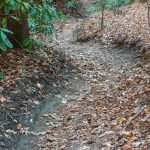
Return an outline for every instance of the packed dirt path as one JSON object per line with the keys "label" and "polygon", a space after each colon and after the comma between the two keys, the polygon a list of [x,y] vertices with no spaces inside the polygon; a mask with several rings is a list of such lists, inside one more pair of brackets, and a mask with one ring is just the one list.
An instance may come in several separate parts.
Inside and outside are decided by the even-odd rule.
{"label": "packed dirt path", "polygon": [[[132,104],[129,102],[125,92],[120,87],[120,94],[118,91],[119,84],[125,79],[132,75],[134,71],[132,67],[135,65],[134,57],[134,53],[132,49],[112,48],[99,42],[93,42],[79,43],[73,42],[72,31],[73,25],[66,24],[63,31],[58,33],[56,49],[65,53],[67,59],[72,58],[72,63],[76,65],[78,69],[74,70],[73,75],[71,73],[69,79],[64,84],[64,88],[60,92],[53,95],[41,108],[31,128],[27,132],[27,134],[22,135],[17,144],[17,150],[94,150],[119,149],[127,143],[121,132],[125,130],[133,123],[129,122],[128,121],[130,117],[140,111],[145,105],[137,103],[133,100]],[[139,149],[141,145],[147,144],[146,137],[138,136],[138,139],[132,141],[132,147]],[[134,132],[136,128],[132,128]],[[143,134],[137,132],[135,134]]]}

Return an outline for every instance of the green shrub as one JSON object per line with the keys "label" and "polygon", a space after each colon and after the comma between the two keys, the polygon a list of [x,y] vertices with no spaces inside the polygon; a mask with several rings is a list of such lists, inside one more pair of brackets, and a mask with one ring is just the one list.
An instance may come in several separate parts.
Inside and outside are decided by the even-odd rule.
{"label": "green shrub", "polygon": [[[110,10],[116,9],[115,8],[125,4],[128,4],[129,2],[129,0],[104,0],[105,4],[105,7]],[[101,10],[101,0],[98,1],[98,2],[94,4],[90,7],[89,8],[87,11],[88,14],[90,14]]]}
{"label": "green shrub", "polygon": [[[48,34],[55,32],[55,28],[53,23],[55,19],[63,18],[65,17],[63,13],[59,11],[59,13],[52,5],[53,0],[28,0],[24,1],[20,0],[3,0],[2,4],[1,2],[0,5],[0,50],[2,51],[6,51],[8,47],[9,48],[12,48],[13,46],[11,43],[11,42],[8,37],[8,34],[13,34],[12,32],[7,29],[7,20],[11,18],[15,20],[20,21],[21,18],[19,18],[21,13],[28,13],[28,19],[29,27],[30,31],[35,32],[33,33],[39,32],[37,33],[42,32]],[[70,8],[74,8],[78,6],[77,5],[76,0],[67,0],[66,3],[66,7]],[[23,45],[26,45],[27,47],[31,47],[32,40],[29,38],[30,39],[26,39]]]}
{"label": "green shrub", "polygon": [[129,0],[107,0],[106,7],[106,8],[111,10],[122,5],[130,3],[129,2]]}
{"label": "green shrub", "polygon": [[66,7],[69,8],[78,9],[80,7],[80,3],[76,0],[66,0]]}
{"label": "green shrub", "polygon": [[52,33],[54,32],[54,28],[53,23],[54,19],[57,18],[57,14],[56,9],[45,2],[46,3],[39,4],[41,5],[36,5],[30,9],[29,14],[29,27],[31,31],[34,31],[48,33]]}

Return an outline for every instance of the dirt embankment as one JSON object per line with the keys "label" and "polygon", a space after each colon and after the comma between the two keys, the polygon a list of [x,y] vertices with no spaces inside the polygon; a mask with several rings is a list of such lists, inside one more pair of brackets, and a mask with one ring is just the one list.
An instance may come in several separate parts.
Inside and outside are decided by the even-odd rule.
{"label": "dirt embankment", "polygon": [[142,53],[144,53],[145,57],[148,58],[150,57],[150,42],[149,44],[150,36],[150,31],[148,25],[148,21],[146,4],[144,4],[134,3],[134,4],[127,6],[121,7],[120,9],[120,13],[119,15],[115,15],[110,11],[105,10],[105,21],[104,25],[105,27],[103,31],[100,30],[101,14],[101,12],[98,12],[90,16],[84,21],[81,24],[74,32],[74,37],[73,37],[75,41],[86,41],[94,38],[101,40],[106,44],[115,44],[123,45],[125,44],[131,46],[136,46],[136,48],[140,49]]}
{"label": "dirt embankment", "polygon": [[[27,133],[28,127],[33,126],[33,122],[38,118],[38,114],[41,110],[41,108],[47,101],[52,99],[53,94],[58,93],[64,88],[64,83],[69,79],[65,76],[74,68],[71,64],[70,60],[65,57],[64,53],[56,51],[51,48],[44,48],[43,46],[43,50],[37,50],[33,52],[33,54],[29,53],[24,50],[18,49],[19,50],[14,49],[10,50],[5,54],[0,54],[0,73],[3,72],[5,76],[2,80],[0,77],[0,150],[10,149],[15,148],[23,133]],[[49,103],[53,105],[53,101]]]}

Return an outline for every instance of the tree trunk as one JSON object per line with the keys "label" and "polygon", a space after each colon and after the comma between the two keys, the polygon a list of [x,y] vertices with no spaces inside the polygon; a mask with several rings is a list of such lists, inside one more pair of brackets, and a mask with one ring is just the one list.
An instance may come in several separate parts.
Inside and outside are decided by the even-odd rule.
{"label": "tree trunk", "polygon": [[150,30],[150,5],[149,0],[145,1],[147,2],[147,6],[148,12],[147,11],[148,22],[149,32]]}
{"label": "tree trunk", "polygon": [[104,26],[104,15],[105,5],[105,1],[103,0],[101,0],[101,32],[103,30]]}
{"label": "tree trunk", "polygon": [[24,39],[28,38],[29,36],[29,32],[28,21],[28,17],[27,13],[23,13],[25,14],[21,14],[20,17],[19,21],[15,20],[11,18],[8,19],[7,24],[7,28],[13,32],[15,34],[11,35],[8,36],[10,40],[14,46],[15,47],[17,48],[18,46],[19,48]]}

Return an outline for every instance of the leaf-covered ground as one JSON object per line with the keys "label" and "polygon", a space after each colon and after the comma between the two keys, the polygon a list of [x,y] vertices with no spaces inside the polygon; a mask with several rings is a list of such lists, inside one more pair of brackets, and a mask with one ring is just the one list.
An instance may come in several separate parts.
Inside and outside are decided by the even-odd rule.
{"label": "leaf-covered ground", "polygon": [[[43,118],[44,122],[48,122],[48,128],[40,138],[39,142],[36,146],[37,149],[48,149],[81,150],[85,149],[86,150],[90,149],[94,150],[105,149],[124,149],[122,150],[130,149],[145,150],[149,149],[150,136],[150,109],[149,92],[150,80],[149,75],[150,65],[147,61],[143,62],[136,58],[136,51],[131,48],[120,48],[122,49],[115,48],[113,49],[106,45],[99,43],[87,42],[89,43],[76,43],[72,44],[71,39],[71,31],[65,30],[64,26],[64,32],[59,37],[59,42],[62,50],[74,60],[80,71],[76,72],[84,79],[84,84],[78,86],[76,92],[70,94],[66,94],[64,98],[61,94],[57,95],[60,99],[64,99],[65,107],[56,109],[52,114],[47,114],[47,118]],[[74,85],[68,85],[68,89],[75,88]],[[78,78],[75,77],[77,84],[78,85]]]}
{"label": "leaf-covered ground", "polygon": [[[60,92],[64,87],[64,82],[70,78],[67,74],[73,76],[73,71],[71,70],[76,70],[76,68],[71,61],[71,59],[66,59],[64,53],[58,51],[51,48],[43,48],[44,49],[35,51],[33,54],[29,53],[24,50],[18,49],[10,50],[5,54],[0,54],[0,72],[3,72],[5,76],[3,79],[0,79],[0,140],[0,149],[11,149],[16,148],[17,143],[21,136],[28,131],[28,128],[33,126],[33,121],[37,120],[37,117],[41,110],[41,108],[47,105],[47,101],[52,99],[53,95]],[[48,105],[51,107],[57,104],[57,102],[53,101]]]}
{"label": "leaf-covered ground", "polygon": [[107,9],[104,13],[104,30],[100,32],[101,18],[101,12],[96,12],[98,13],[93,14],[82,22],[82,24],[75,30],[74,35],[74,40],[77,41],[86,41],[91,39],[93,40],[94,38],[98,40],[101,40],[103,43],[112,45],[113,44],[134,46],[142,53],[140,54],[144,54],[146,58],[150,58],[150,46],[149,42],[150,38],[150,33],[149,35],[150,30],[148,26],[148,16],[147,14],[148,12],[146,3],[142,4],[136,3],[131,4],[133,5],[125,6],[121,7],[120,10],[119,15],[114,15],[111,11],[107,11]]}
{"label": "leaf-covered ground", "polygon": [[[109,43],[104,44],[100,42],[94,42],[78,43],[72,40],[75,38],[72,31],[75,27],[80,25],[80,22],[68,21],[63,28],[63,32],[58,33],[54,49],[49,51],[51,44],[47,39],[43,39],[49,48],[40,58],[44,57],[40,63],[36,63],[30,64],[31,68],[26,65],[29,61],[27,59],[21,63],[24,67],[25,73],[21,71],[21,80],[19,75],[19,79],[12,84],[6,82],[7,78],[1,80],[0,93],[1,91],[0,104],[0,111],[2,115],[0,117],[1,126],[0,127],[1,149],[8,149],[27,150],[107,150],[116,149],[127,150],[131,149],[136,150],[150,150],[150,64],[148,58],[137,57],[138,51],[135,47],[129,47],[113,48]],[[13,56],[11,52],[11,56],[6,56],[3,61],[6,62]],[[3,67],[3,72],[7,75],[8,70]],[[20,64],[12,64],[14,68]],[[98,31],[94,30],[94,37]],[[29,57],[31,55],[26,55],[22,58]],[[8,81],[13,80],[11,75]],[[89,23],[89,21],[84,21]]]}

